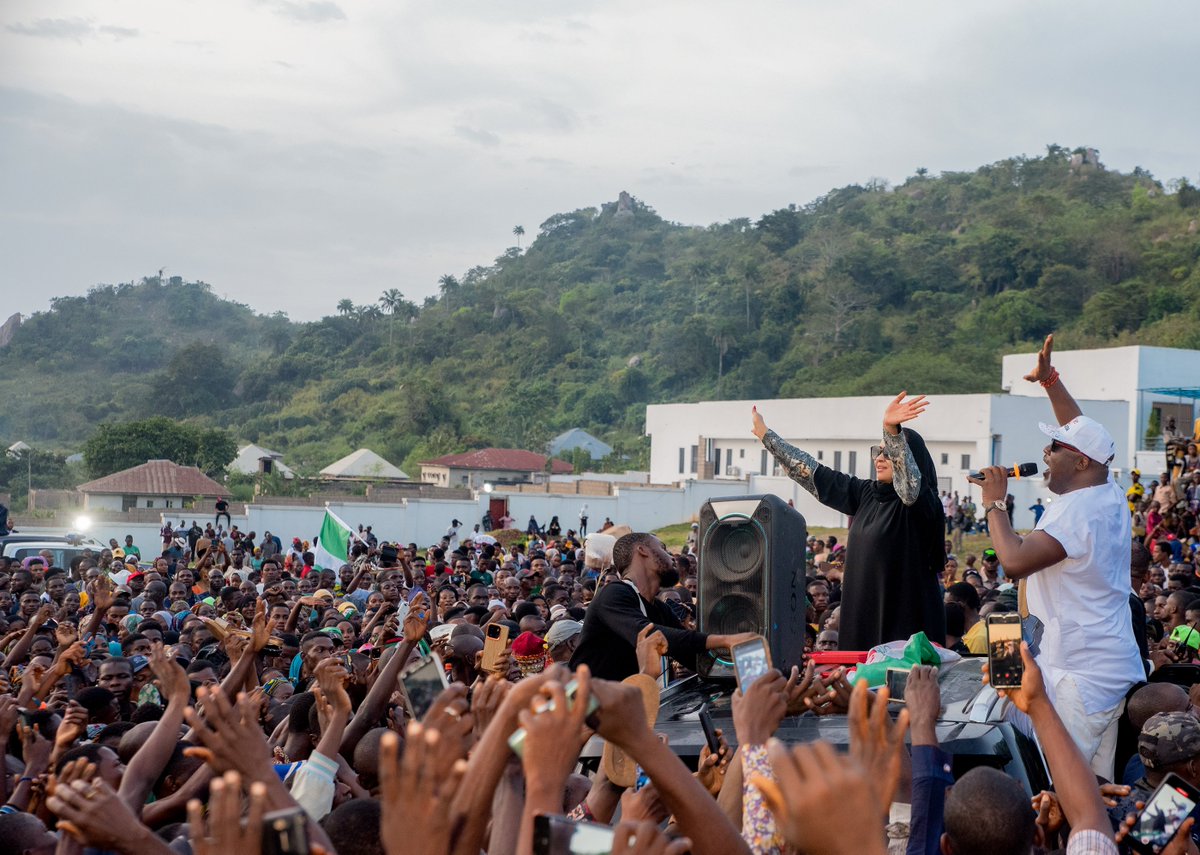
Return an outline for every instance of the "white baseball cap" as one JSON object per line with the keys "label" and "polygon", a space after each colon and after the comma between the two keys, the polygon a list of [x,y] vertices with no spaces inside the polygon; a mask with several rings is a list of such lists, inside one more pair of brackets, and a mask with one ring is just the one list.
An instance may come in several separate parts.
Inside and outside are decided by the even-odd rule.
{"label": "white baseball cap", "polygon": [[1115,441],[1105,427],[1093,419],[1081,415],[1060,426],[1049,425],[1045,423],[1039,423],[1040,430],[1052,439],[1077,450],[1096,462],[1107,466],[1115,456]]}

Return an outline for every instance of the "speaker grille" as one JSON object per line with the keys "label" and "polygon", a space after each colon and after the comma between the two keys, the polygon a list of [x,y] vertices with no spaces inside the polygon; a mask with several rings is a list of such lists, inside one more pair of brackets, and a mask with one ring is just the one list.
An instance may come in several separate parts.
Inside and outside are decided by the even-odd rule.
{"label": "speaker grille", "polygon": [[[804,609],[806,524],[802,516],[775,495],[713,497],[700,508],[699,517],[698,629],[711,634],[760,633],[767,638],[773,662],[784,671],[802,661],[804,638]],[[699,656],[696,669],[703,676],[729,677],[711,656]]]}
{"label": "speaker grille", "polygon": [[754,597],[736,593],[727,595],[717,600],[708,616],[710,627],[709,632],[717,634],[732,634],[746,632],[760,632],[763,613],[761,597]]}
{"label": "speaker grille", "polygon": [[731,515],[715,521],[706,533],[703,555],[706,566],[702,599],[706,631],[721,634],[762,631],[764,617],[763,586],[764,568],[767,552],[765,533],[757,523],[741,515]]}
{"label": "speaker grille", "polygon": [[710,569],[718,581],[730,584],[739,582],[760,572],[765,555],[765,545],[762,531],[757,526],[749,524],[730,524],[723,521],[711,530],[710,551]]}

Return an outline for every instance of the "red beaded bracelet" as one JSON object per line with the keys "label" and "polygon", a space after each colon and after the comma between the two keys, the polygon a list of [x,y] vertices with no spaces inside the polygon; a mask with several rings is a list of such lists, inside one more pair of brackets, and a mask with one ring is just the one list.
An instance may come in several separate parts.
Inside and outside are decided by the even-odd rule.
{"label": "red beaded bracelet", "polygon": [[1051,374],[1047,379],[1040,381],[1040,385],[1044,388],[1049,388],[1057,382],[1059,378],[1059,373],[1056,369],[1052,368]]}

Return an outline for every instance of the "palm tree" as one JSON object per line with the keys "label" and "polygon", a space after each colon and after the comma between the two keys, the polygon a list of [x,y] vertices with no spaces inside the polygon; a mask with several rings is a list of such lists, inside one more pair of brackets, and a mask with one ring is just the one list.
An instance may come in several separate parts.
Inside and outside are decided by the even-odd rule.
{"label": "palm tree", "polygon": [[449,308],[449,298],[459,287],[459,282],[453,275],[447,274],[439,278],[438,283],[443,299]]}
{"label": "palm tree", "polygon": [[391,317],[391,321],[388,326],[389,332],[389,348],[392,346],[395,318],[405,301],[401,292],[395,288],[390,288],[383,292],[378,301],[384,311]]}
{"label": "palm tree", "polygon": [[729,349],[736,344],[734,324],[730,319],[724,319],[717,323],[713,331],[713,336],[712,340],[718,351],[718,364],[717,395],[720,396],[722,387],[724,359]]}
{"label": "palm tree", "polygon": [[354,311],[354,306],[353,301],[347,298],[343,298],[338,302],[336,307],[339,314],[346,316],[351,315]]}
{"label": "palm tree", "polygon": [[519,250],[521,246],[521,239],[525,233],[524,226],[518,225],[513,228],[512,233],[516,236],[517,240],[517,246]]}

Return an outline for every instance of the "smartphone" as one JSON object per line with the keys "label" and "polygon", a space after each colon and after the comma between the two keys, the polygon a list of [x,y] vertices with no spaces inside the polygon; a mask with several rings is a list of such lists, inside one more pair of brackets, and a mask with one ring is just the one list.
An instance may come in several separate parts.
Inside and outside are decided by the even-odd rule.
{"label": "smartphone", "polygon": [[699,714],[699,719],[705,738],[708,747],[711,754],[717,754],[720,747],[720,743],[709,710],[707,703],[701,706]]}
{"label": "smartphone", "polygon": [[610,826],[572,820],[564,816],[539,814],[535,816],[533,851],[534,855],[610,855],[614,845],[614,830]]}
{"label": "smartphone", "polygon": [[[519,757],[523,756],[525,733],[525,728],[518,728],[509,738],[508,743],[512,751]],[[577,680],[572,679],[564,688],[564,693],[567,699],[569,708],[573,706],[574,701],[578,688]],[[593,694],[589,698],[587,715],[591,715],[598,709],[599,703]],[[547,704],[546,709],[553,709],[553,700]]]}
{"label": "smartphone", "polygon": [[262,855],[307,855],[310,851],[307,830],[307,816],[303,808],[295,807],[267,813],[263,818]]}
{"label": "smartphone", "polygon": [[1017,613],[989,614],[987,621],[988,654],[989,664],[989,682],[995,688],[1020,688],[1023,676],[1023,662],[1020,649],[1021,639],[1021,618]]}
{"label": "smartphone", "polygon": [[402,677],[402,684],[409,702],[410,710],[415,720],[422,719],[439,694],[449,686],[442,660],[436,652],[432,652]]}
{"label": "smartphone", "polygon": [[504,624],[494,622],[487,625],[485,629],[485,638],[481,669],[491,673],[496,670],[499,658],[507,648],[510,630],[508,626]]}
{"label": "smartphone", "polygon": [[737,680],[739,690],[744,694],[754,681],[765,674],[772,666],[770,655],[765,639],[761,636],[757,636],[744,642],[735,645],[731,648]]}
{"label": "smartphone", "polygon": [[907,681],[912,669],[898,668],[888,668],[886,672],[885,684],[889,692],[889,701],[897,703],[905,703],[905,692]]}
{"label": "smartphone", "polygon": [[667,656],[660,656],[660,676],[658,680],[660,691],[667,689],[670,685],[672,672],[670,660]]}
{"label": "smartphone", "polygon": [[1146,803],[1143,811],[1139,814],[1127,841],[1134,850],[1145,855],[1158,855],[1175,835],[1180,827],[1200,802],[1200,792],[1174,773],[1168,773]]}
{"label": "smartphone", "polygon": [[27,727],[32,727],[37,726],[40,733],[44,736],[50,736],[48,727],[52,719],[52,714],[50,710],[46,709],[19,709],[19,720]]}

